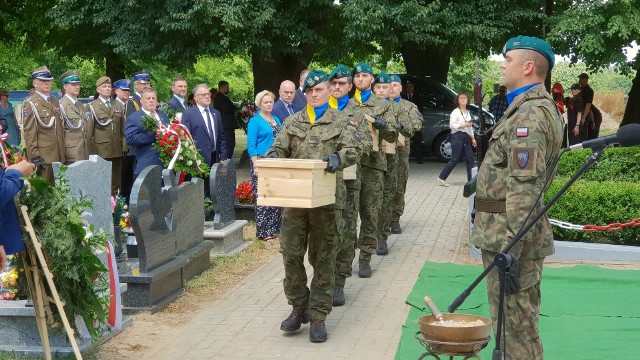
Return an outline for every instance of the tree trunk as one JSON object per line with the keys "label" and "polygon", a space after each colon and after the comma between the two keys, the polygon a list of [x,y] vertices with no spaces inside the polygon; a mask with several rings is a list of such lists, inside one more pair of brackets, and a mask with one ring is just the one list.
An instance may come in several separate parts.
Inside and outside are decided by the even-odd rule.
{"label": "tree trunk", "polygon": [[[640,64],[638,67],[635,78],[633,80],[631,89],[629,93],[624,115],[622,120],[621,125],[622,126],[633,123],[640,123]],[[640,63],[640,56],[637,56],[636,63]]]}
{"label": "tree trunk", "polygon": [[124,63],[118,54],[110,53],[105,56],[106,68],[106,75],[114,82],[120,79],[124,79]]}
{"label": "tree trunk", "polygon": [[270,90],[277,94],[282,81],[287,80],[292,80],[298,87],[298,81],[299,73],[308,66],[309,60],[304,54],[302,56],[296,55],[283,54],[280,52],[274,52],[270,58],[257,51],[251,51],[253,77],[254,79],[254,94],[264,90]]}
{"label": "tree trunk", "polygon": [[407,73],[416,76],[428,76],[446,85],[447,80],[451,54],[444,49],[434,48],[427,50],[420,49],[418,45],[414,43],[402,43],[401,51]]}
{"label": "tree trunk", "polygon": [[[556,0],[546,0],[545,3],[545,14],[548,20],[553,14],[554,10],[554,1]],[[545,79],[545,87],[548,92],[552,91],[551,90],[551,71],[549,71],[546,78]],[[544,29],[544,37],[546,40],[546,34],[548,34],[551,30],[549,25],[547,21],[547,23]]]}

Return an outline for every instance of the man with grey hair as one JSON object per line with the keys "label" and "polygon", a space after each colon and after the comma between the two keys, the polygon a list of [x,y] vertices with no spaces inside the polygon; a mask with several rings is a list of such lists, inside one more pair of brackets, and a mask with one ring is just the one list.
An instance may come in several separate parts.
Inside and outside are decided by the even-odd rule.
{"label": "man with grey hair", "polygon": [[157,110],[157,93],[152,87],[145,87],[140,95],[141,109],[131,114],[126,120],[125,138],[127,143],[134,152],[136,159],[136,163],[134,171],[134,180],[147,166],[156,165],[163,167],[158,152],[152,147],[156,140],[156,136],[155,132],[148,132],[142,123],[143,116],[150,116],[154,118],[158,121],[158,125],[162,124],[169,125],[169,120],[167,114],[161,110]]}
{"label": "man with grey hair", "polygon": [[296,92],[295,84],[291,80],[286,80],[281,83],[279,90],[279,99],[275,102],[273,107],[272,114],[278,117],[282,122],[289,116],[294,114],[303,109],[297,105],[293,102]]}

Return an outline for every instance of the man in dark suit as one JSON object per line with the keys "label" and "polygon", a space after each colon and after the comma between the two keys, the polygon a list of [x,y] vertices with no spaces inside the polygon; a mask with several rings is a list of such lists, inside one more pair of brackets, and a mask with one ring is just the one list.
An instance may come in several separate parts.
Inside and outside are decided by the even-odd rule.
{"label": "man in dark suit", "polygon": [[225,152],[219,155],[221,159],[228,159],[232,158],[235,145],[235,130],[236,126],[235,115],[237,108],[235,104],[229,99],[227,95],[229,91],[229,83],[225,81],[220,81],[218,84],[218,92],[215,97],[213,105],[214,109],[220,112],[224,131],[224,135],[226,146]]}
{"label": "man in dark suit", "polygon": [[303,90],[304,86],[304,83],[308,74],[310,70],[308,69],[304,69],[300,74],[299,82],[299,86],[295,93],[295,98],[294,96],[293,102],[298,109],[303,109],[307,104],[307,100],[305,94]]}
{"label": "man in dark suit", "polygon": [[[413,149],[416,156],[416,162],[419,164],[423,164],[423,151],[424,153],[423,144],[423,138],[422,129],[415,132],[411,139]],[[401,93],[401,97],[415,104],[418,108],[421,114],[423,109],[420,101],[418,97],[414,95],[415,88],[413,83],[407,82],[405,85],[405,93]]]}
{"label": "man in dark suit", "polygon": [[[120,190],[120,194],[126,198],[126,202],[128,203],[134,180],[135,155],[124,140],[123,145],[123,154],[121,180]],[[139,105],[130,99],[130,90],[133,83],[127,79],[121,79],[114,82],[113,86],[116,96],[115,100],[120,104],[125,114],[125,119],[135,112],[140,110]],[[125,121],[125,130],[126,128],[126,119]]]}
{"label": "man in dark suit", "polygon": [[272,111],[272,115],[277,116],[282,122],[289,116],[303,109],[294,104],[293,101],[296,92],[295,85],[292,81],[286,80],[281,83],[279,91],[279,99],[275,103]]}
{"label": "man in dark suit", "polygon": [[[181,123],[188,128],[195,142],[196,147],[198,148],[206,163],[210,166],[220,161],[228,159],[225,155],[227,152],[227,145],[224,133],[222,118],[219,112],[216,109],[210,110],[211,96],[207,84],[200,84],[195,86],[193,92],[196,105],[186,110],[183,114]],[[210,197],[209,181],[207,177],[205,184],[205,196]]]}
{"label": "man in dark suit", "polygon": [[139,106],[137,107],[142,107],[140,100],[142,92],[145,87],[152,87],[150,80],[150,73],[146,70],[142,70],[133,74],[135,93],[131,99]]}
{"label": "man in dark suit", "polygon": [[134,172],[134,179],[147,167],[151,165],[156,165],[163,166],[158,153],[152,146],[156,140],[156,136],[155,132],[150,133],[144,127],[141,120],[143,116],[151,116],[164,125],[169,125],[169,120],[167,114],[160,110],[157,110],[157,93],[153,88],[147,87],[142,91],[140,100],[142,106],[141,110],[133,113],[126,120],[125,138],[126,142],[133,151],[136,158],[136,162]]}
{"label": "man in dark suit", "polygon": [[187,83],[185,78],[181,76],[178,76],[173,79],[171,89],[173,96],[167,101],[167,105],[177,113],[180,112],[184,112],[189,106],[186,98],[187,94]]}

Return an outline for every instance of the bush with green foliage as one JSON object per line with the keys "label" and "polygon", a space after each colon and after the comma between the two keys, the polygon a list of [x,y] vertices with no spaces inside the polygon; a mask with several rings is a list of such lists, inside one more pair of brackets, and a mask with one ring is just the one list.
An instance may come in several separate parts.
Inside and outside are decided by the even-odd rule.
{"label": "bush with green foliage", "polygon": [[[599,163],[586,172],[582,176],[549,211],[550,218],[575,224],[588,225],[605,225],[613,223],[626,223],[640,216],[640,147],[617,148],[606,149]],[[561,240],[632,245],[640,245],[640,228],[630,227],[620,230],[610,231],[586,232],[553,227],[554,238]],[[545,195],[546,204],[585,162],[592,152],[591,150],[583,150],[564,154],[559,162],[558,175]]]}

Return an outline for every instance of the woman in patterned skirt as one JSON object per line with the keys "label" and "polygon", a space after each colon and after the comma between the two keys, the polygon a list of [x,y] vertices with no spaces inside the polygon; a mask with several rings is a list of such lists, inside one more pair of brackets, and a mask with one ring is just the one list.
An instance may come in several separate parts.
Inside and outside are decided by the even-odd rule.
{"label": "woman in patterned skirt", "polygon": [[[264,90],[256,95],[255,102],[256,106],[259,110],[257,114],[250,119],[247,128],[247,150],[251,160],[251,176],[254,199],[257,199],[257,170],[254,165],[255,161],[264,155],[271,146],[277,133],[281,126],[281,122],[279,118],[271,114],[276,96],[268,90]],[[256,234],[259,239],[270,241],[276,240],[280,229],[281,208],[269,206],[256,206]]]}

